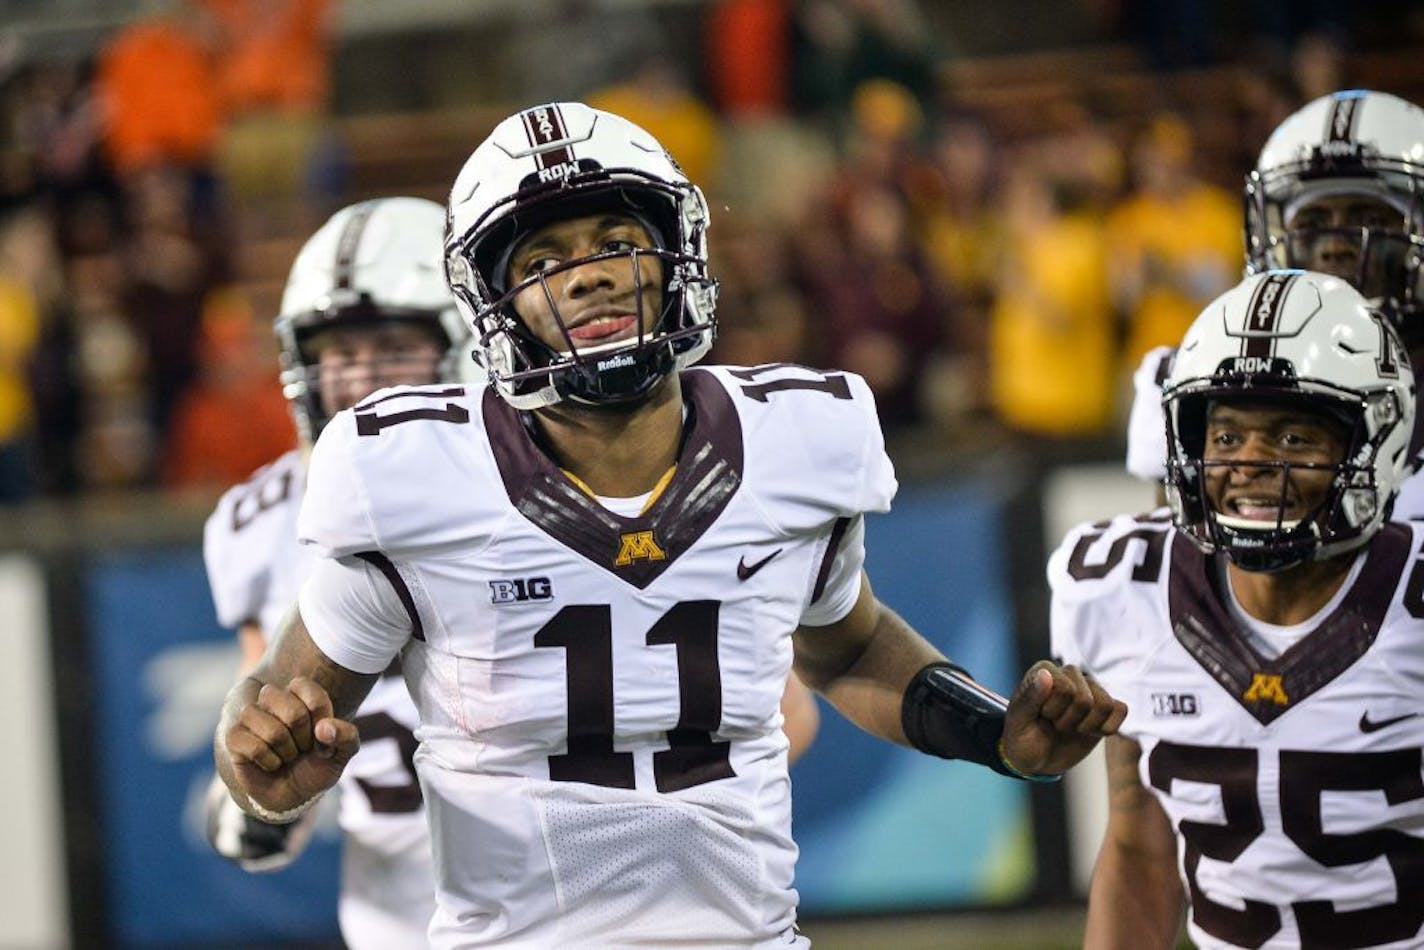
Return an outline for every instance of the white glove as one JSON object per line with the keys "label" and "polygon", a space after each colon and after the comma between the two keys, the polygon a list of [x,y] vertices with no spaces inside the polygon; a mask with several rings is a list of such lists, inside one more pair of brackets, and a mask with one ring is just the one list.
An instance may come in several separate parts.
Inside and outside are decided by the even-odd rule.
{"label": "white glove", "polygon": [[310,809],[297,820],[283,824],[270,824],[245,813],[232,798],[221,778],[215,775],[206,795],[204,803],[206,837],[216,852],[250,872],[270,872],[283,869],[300,855],[309,841],[316,822],[318,809]]}

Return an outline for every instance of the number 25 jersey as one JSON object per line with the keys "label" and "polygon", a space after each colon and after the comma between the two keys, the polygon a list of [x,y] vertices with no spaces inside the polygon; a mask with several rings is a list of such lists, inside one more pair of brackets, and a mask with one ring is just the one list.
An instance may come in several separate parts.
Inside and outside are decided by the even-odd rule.
{"label": "number 25 jersey", "polygon": [[422,718],[417,764],[432,819],[440,887],[431,941],[439,946],[794,945],[793,843],[789,833],[789,786],[779,708],[798,623],[826,624],[844,617],[859,593],[860,514],[887,508],[896,486],[869,392],[857,376],[775,365],[748,369],[698,368],[683,372],[684,436],[673,477],[640,516],[620,517],[586,494],[538,448],[522,417],[494,395],[428,388],[384,391],[327,426],[314,455],[300,530],[327,554],[300,596],[303,616],[315,642],[331,659],[358,672],[375,672],[399,649]]}
{"label": "number 25 jersey", "polygon": [[1176,834],[1179,871],[1191,903],[1189,927],[1193,942],[1202,947],[1420,947],[1424,945],[1424,781],[1421,771],[1424,725],[1424,526],[1389,523],[1371,540],[1344,593],[1325,606],[1309,631],[1277,657],[1259,653],[1230,609],[1213,561],[1172,528],[1164,510],[1142,518],[1123,517],[1074,530],[1050,559],[1053,653],[1090,671],[1130,709],[1121,734],[1141,744],[1140,780],[1159,800]]}

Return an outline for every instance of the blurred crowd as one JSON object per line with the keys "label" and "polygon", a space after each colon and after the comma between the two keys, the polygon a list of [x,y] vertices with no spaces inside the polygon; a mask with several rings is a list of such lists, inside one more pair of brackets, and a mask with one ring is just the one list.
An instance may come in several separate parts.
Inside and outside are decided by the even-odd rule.
{"label": "blurred crowd", "polygon": [[[721,279],[719,362],[798,362],[855,370],[873,386],[888,433],[928,433],[948,450],[987,433],[1049,445],[1110,438],[1120,429],[1130,371],[1148,347],[1176,341],[1202,304],[1233,283],[1242,268],[1239,184],[1271,127],[1306,100],[1352,82],[1348,26],[1294,4],[1296,23],[1261,22],[1249,66],[1224,61],[1182,24],[1208,22],[1196,4],[1079,3],[1103,34],[1137,44],[1144,69],[1132,111],[1109,115],[1070,84],[1027,105],[996,109],[955,82],[954,58],[915,0],[714,0],[700,5],[699,58],[670,55],[651,12],[608,0],[550,0],[501,32],[508,55],[543,65],[491,113],[551,97],[584,99],[648,127],[710,195],[713,272]],[[351,193],[351,159],[331,107],[339,0],[174,0],[110,35],[86,57],[52,60],[0,43],[0,502],[137,488],[219,490],[293,445],[294,433],[278,385],[270,328],[290,250]],[[1186,95],[1166,77],[1182,69],[1216,68],[1212,93]],[[1147,23],[1138,6],[1160,9]]]}
{"label": "blurred crowd", "polygon": [[165,6],[113,33],[87,57],[52,60],[9,47],[0,98],[5,134],[0,172],[0,353],[0,496],[12,501],[32,496],[157,486],[215,485],[257,467],[292,444],[293,430],[275,380],[267,320],[272,302],[253,301],[237,280],[236,253],[243,241],[262,237],[256,228],[300,230],[321,213],[324,197],[339,198],[339,159],[324,158],[333,4],[330,0],[190,0]]}

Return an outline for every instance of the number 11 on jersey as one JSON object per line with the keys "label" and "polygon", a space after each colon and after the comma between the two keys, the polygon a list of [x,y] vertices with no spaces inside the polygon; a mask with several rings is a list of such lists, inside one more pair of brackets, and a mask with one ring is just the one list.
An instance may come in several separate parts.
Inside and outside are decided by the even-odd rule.
{"label": "number 11 on jersey", "polygon": [[[555,781],[576,781],[608,787],[635,788],[633,754],[614,750],[614,692],[612,608],[608,605],[572,605],[562,608],[534,637],[535,647],[561,648],[566,651],[566,683],[568,695],[568,753],[549,757],[550,778]],[[667,733],[670,748],[654,753],[653,768],[657,791],[668,793],[736,775],[729,762],[730,743],[711,738],[722,722],[722,690],[717,645],[720,601],[703,600],[677,603],[654,624],[645,637],[646,646],[674,645],[677,654],[680,714],[676,726]]]}

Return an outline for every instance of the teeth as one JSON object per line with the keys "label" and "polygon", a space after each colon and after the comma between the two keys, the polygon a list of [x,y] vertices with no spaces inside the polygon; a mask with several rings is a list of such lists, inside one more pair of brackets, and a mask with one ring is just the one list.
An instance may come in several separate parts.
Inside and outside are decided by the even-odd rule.
{"label": "teeth", "polygon": [[[1217,514],[1217,520],[1223,525],[1239,529],[1258,529],[1264,522],[1274,528],[1277,523],[1277,518],[1274,514],[1266,518],[1242,517],[1232,517],[1222,514]],[[1291,519],[1287,518],[1281,520],[1279,524],[1280,529],[1290,530],[1300,523],[1300,519]]]}
{"label": "teeth", "polygon": [[1237,502],[1232,506],[1236,512],[1248,517],[1267,518],[1273,519],[1284,510],[1288,510],[1277,504],[1255,504],[1247,502]]}

